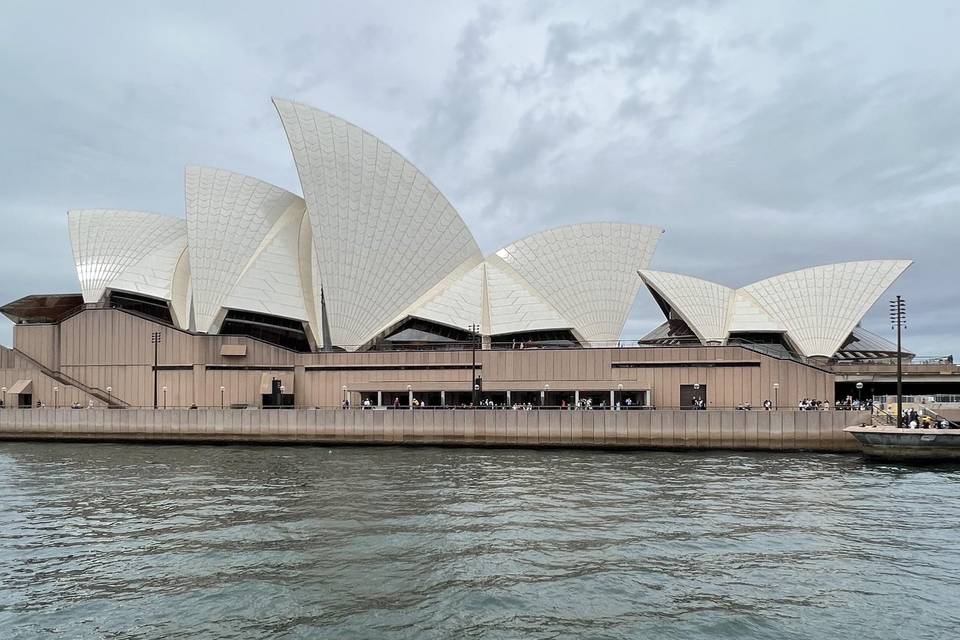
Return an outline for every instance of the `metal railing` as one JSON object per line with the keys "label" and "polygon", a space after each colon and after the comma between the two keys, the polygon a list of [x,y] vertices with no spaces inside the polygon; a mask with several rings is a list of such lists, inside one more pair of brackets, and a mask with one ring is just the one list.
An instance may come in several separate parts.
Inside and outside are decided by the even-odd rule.
{"label": "metal railing", "polygon": [[[960,403],[960,394],[932,394],[928,395],[903,395],[903,403],[926,405],[924,404],[952,403]],[[896,404],[896,395],[874,395],[873,399],[875,403],[892,404]]]}
{"label": "metal railing", "polygon": [[[637,405],[616,407],[595,405],[591,407],[562,406],[558,405],[519,404],[510,406],[498,405],[490,406],[450,405],[406,406],[380,405],[362,406],[352,405],[347,408],[341,406],[325,405],[321,406],[307,405],[265,406],[243,405],[235,403],[231,405],[171,405],[158,407],[155,411],[188,410],[212,410],[235,411],[255,410],[259,411],[290,410],[385,411],[452,411],[461,410],[494,411],[529,410],[542,411],[733,411],[784,412],[849,411],[854,412],[858,410],[841,408],[801,409],[797,407],[785,407],[765,409],[761,406],[711,406],[701,409],[690,406],[661,406]],[[126,410],[154,410],[153,404],[142,406],[127,405],[123,406],[62,406],[54,407],[47,405],[41,407],[46,410],[54,409],[64,411],[95,409]],[[31,410],[39,407],[11,407],[6,409],[16,409]]]}

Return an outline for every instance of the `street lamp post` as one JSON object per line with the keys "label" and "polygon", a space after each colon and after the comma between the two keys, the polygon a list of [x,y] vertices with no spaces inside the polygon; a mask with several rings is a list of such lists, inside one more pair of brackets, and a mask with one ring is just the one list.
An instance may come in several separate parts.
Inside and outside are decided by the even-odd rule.
{"label": "street lamp post", "polygon": [[863,386],[864,386],[862,382],[857,382],[855,386],[858,392],[858,404],[861,405],[861,409],[862,407],[862,392]]}
{"label": "street lamp post", "polygon": [[112,387],[107,385],[106,390],[108,397],[108,409],[112,402]]}
{"label": "street lamp post", "polygon": [[158,388],[158,347],[162,340],[162,336],[161,332],[157,331],[152,333],[151,340],[154,346],[154,364],[153,368],[154,376],[154,409],[158,409],[158,396],[157,392]]}
{"label": "street lamp post", "polygon": [[477,384],[476,365],[476,354],[477,340],[480,334],[481,326],[477,323],[473,323],[468,328],[471,334],[472,368],[471,367],[472,377],[472,384],[471,388],[473,389],[472,400],[472,404],[475,408],[478,403],[478,397],[479,385]]}
{"label": "street lamp post", "polygon": [[699,393],[700,385],[699,383],[695,383],[693,386],[694,391],[697,392],[694,396],[694,401],[695,407],[693,408],[699,408],[697,405],[700,399]]}
{"label": "street lamp post", "polygon": [[408,409],[411,410],[413,409],[413,398],[412,385],[408,384],[406,388],[407,388],[408,396]]}
{"label": "street lamp post", "polygon": [[778,393],[779,391],[779,383],[775,382],[773,385],[774,392],[775,396],[775,401],[774,406],[778,411],[779,407]]}
{"label": "street lamp post", "polygon": [[544,390],[541,394],[541,407],[547,406],[546,405],[546,395],[549,391],[550,386],[548,382],[544,386]]}
{"label": "street lamp post", "polygon": [[890,301],[890,320],[892,327],[896,329],[897,335],[897,413],[896,415],[897,425],[900,426],[902,421],[902,350],[901,335],[902,329],[906,327],[906,314],[905,301],[901,296],[897,295],[895,300]]}
{"label": "street lamp post", "polygon": [[342,385],[342,406],[344,409],[349,408],[348,395],[348,389],[346,385]]}
{"label": "street lamp post", "polygon": [[622,407],[623,402],[622,393],[623,389],[623,385],[622,383],[618,383],[617,387],[618,391],[618,396],[616,401],[618,406]]}
{"label": "street lamp post", "polygon": [[224,397],[225,391],[225,387],[221,385],[220,389],[221,401],[221,409],[222,411],[225,407]]}
{"label": "street lamp post", "polygon": [[58,407],[58,397],[59,387],[54,385],[53,390],[55,399],[54,404],[54,408],[57,409]]}
{"label": "street lamp post", "polygon": [[163,397],[163,409],[165,410],[167,407],[167,387],[163,385],[162,389]]}

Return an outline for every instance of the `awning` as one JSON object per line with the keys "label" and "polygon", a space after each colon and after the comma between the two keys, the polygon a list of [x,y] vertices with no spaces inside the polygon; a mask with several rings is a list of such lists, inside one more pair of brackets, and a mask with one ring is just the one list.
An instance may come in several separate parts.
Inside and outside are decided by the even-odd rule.
{"label": "awning", "polygon": [[13,386],[8,389],[7,393],[12,395],[27,394],[32,394],[32,380],[28,379],[22,379],[14,383]]}
{"label": "awning", "polygon": [[278,371],[274,372],[266,372],[261,375],[260,391],[261,395],[268,395],[272,393],[272,381],[275,379],[280,380],[281,385],[285,387],[285,394],[294,394],[294,373],[287,371]]}

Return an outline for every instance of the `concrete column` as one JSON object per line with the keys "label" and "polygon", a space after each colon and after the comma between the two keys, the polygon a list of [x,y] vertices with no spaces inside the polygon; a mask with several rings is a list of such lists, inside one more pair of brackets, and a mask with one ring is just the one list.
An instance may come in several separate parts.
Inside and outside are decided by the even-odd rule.
{"label": "concrete column", "polygon": [[445,396],[445,391],[441,389],[440,396],[440,400],[441,406],[445,406],[446,405]]}
{"label": "concrete column", "polygon": [[614,409],[615,403],[615,392],[614,390],[610,390],[610,400],[609,404],[612,410],[613,407]]}
{"label": "concrete column", "polygon": [[377,406],[379,407],[383,406],[382,403],[382,391],[378,390],[377,393]]}
{"label": "concrete column", "polygon": [[580,399],[580,395],[579,390],[575,390],[575,397],[574,399],[575,405],[579,405]]}
{"label": "concrete column", "polygon": [[512,406],[511,397],[511,391],[507,390],[506,393],[506,403],[508,407]]}
{"label": "concrete column", "polygon": [[304,400],[307,394],[306,385],[305,365],[295,365],[294,370],[293,392],[295,397],[294,404],[295,408],[304,404]]}
{"label": "concrete column", "polygon": [[413,393],[412,389],[408,391],[408,407],[411,411],[413,408]]}
{"label": "concrete column", "polygon": [[[204,365],[194,364],[193,368],[192,393],[192,397],[186,406],[190,406],[190,402],[202,406],[209,403],[209,399],[206,396],[205,381],[206,379]],[[164,386],[162,371],[158,377],[161,381],[158,384],[158,406],[162,407],[163,403],[163,398],[162,387]],[[150,385],[148,393],[149,401],[137,403],[147,406],[152,406],[153,381],[152,376],[153,373],[151,368],[150,375]],[[217,402],[219,402],[219,397],[216,398]],[[219,394],[219,388],[216,393]]]}

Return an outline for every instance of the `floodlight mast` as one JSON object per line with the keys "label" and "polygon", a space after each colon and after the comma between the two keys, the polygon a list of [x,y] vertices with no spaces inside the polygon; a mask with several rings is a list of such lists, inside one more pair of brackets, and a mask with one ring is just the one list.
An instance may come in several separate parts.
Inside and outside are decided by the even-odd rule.
{"label": "floodlight mast", "polygon": [[905,300],[898,294],[895,299],[890,301],[890,316],[891,328],[895,329],[897,333],[897,408],[896,417],[897,425],[900,426],[902,422],[902,406],[903,402],[902,383],[902,329],[906,327],[906,309]]}

